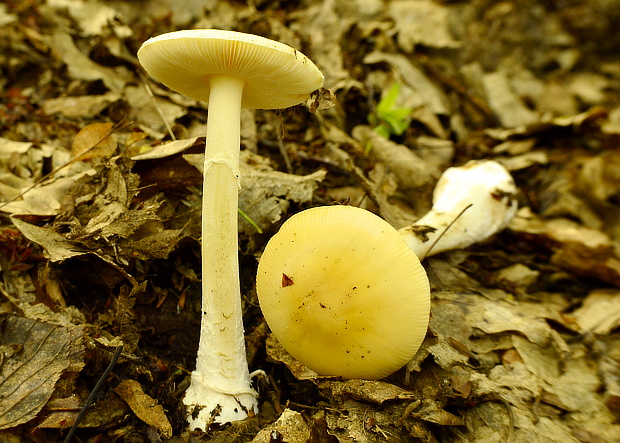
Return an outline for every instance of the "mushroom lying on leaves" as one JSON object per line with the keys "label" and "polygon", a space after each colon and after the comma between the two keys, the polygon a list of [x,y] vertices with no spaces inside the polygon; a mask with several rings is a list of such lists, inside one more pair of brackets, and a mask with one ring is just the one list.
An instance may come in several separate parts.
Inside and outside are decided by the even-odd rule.
{"label": "mushroom lying on leaves", "polygon": [[464,248],[490,237],[505,227],[515,215],[517,208],[516,194],[517,190],[513,178],[506,168],[494,161],[486,160],[482,161],[472,161],[461,167],[448,168],[439,179],[433,194],[433,206],[427,214],[412,225],[399,230],[409,246],[421,260],[430,255],[449,250]]}
{"label": "mushroom lying on leaves", "polygon": [[173,32],[148,39],[137,52],[139,60],[149,74],[169,87],[192,98],[209,102],[204,171],[202,222],[202,313],[201,332],[196,367],[184,399],[191,429],[206,429],[212,422],[221,423],[242,419],[257,412],[257,394],[251,386],[245,352],[238,268],[238,207],[240,128],[240,111],[242,107],[265,109],[279,109],[299,104],[309,98],[310,93],[322,86],[323,76],[314,64],[305,56],[289,46],[258,36],[229,31],[204,29]]}
{"label": "mushroom lying on leaves", "polygon": [[380,379],[399,369],[415,355],[425,335],[429,319],[430,300],[428,280],[419,260],[432,252],[468,246],[489,237],[507,224],[516,212],[516,187],[508,171],[495,161],[470,162],[462,168],[449,168],[440,178],[434,196],[434,205],[430,213],[412,226],[398,231],[376,215],[359,208],[347,206],[331,206],[308,209],[291,217],[269,241],[259,262],[256,287],[261,309],[274,335],[291,355],[318,374],[348,378]]}
{"label": "mushroom lying on leaves", "polygon": [[380,379],[399,369],[413,357],[425,336],[429,319],[430,299],[428,278],[419,260],[396,230],[384,220],[366,210],[349,206],[325,206],[305,210],[291,217],[269,241],[259,263],[256,287],[262,312],[273,333],[291,355],[319,374],[347,378]]}

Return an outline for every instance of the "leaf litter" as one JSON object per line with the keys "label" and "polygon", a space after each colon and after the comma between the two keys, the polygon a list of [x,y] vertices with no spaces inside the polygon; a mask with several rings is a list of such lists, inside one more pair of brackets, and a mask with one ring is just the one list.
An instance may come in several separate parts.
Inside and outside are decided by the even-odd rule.
{"label": "leaf litter", "polygon": [[[21,387],[1,390],[0,439],[61,441],[119,344],[126,350],[78,429],[79,439],[121,438],[128,441],[506,441],[611,442],[620,440],[620,149],[620,66],[616,57],[620,42],[613,29],[620,10],[614,2],[598,1],[532,5],[521,0],[460,2],[356,0],[350,2],[310,1],[285,6],[279,2],[134,2],[44,0],[0,5],[2,86],[0,97],[0,386]],[[367,207],[400,229],[429,210],[432,190],[442,170],[474,159],[496,159],[511,171],[519,189],[519,212],[508,228],[488,242],[424,260],[432,286],[432,316],[427,337],[414,360],[384,381],[340,380],[317,376],[286,354],[264,324],[252,285],[260,250],[282,221],[303,208],[336,202]],[[326,89],[307,108],[246,112],[242,118],[243,176],[239,207],[252,223],[240,216],[241,274],[250,367],[268,373],[259,383],[261,406],[258,417],[200,435],[188,433],[180,401],[195,361],[200,318],[200,167],[207,106],[168,90],[145,77],[134,54],[146,38],[175,29],[218,27],[263,35],[302,49],[324,72]],[[379,134],[373,129],[384,113],[396,131]],[[381,97],[390,98],[390,110],[381,108]]]}

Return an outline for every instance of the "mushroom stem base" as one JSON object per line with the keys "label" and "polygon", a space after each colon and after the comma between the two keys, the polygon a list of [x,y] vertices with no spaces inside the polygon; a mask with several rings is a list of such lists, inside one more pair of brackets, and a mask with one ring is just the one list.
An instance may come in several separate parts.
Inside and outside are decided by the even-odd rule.
{"label": "mushroom stem base", "polygon": [[214,423],[226,423],[241,420],[256,415],[258,411],[258,395],[252,388],[244,392],[234,393],[223,392],[207,384],[201,374],[194,372],[191,378],[191,387],[187,390],[183,401],[186,406],[187,414],[190,430],[201,429],[205,431]]}

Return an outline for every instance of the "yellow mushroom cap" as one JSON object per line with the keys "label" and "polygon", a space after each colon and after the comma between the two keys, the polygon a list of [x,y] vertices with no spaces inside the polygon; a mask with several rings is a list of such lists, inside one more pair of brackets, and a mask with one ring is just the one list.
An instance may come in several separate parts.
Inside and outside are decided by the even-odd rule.
{"label": "yellow mushroom cap", "polygon": [[328,206],[305,210],[288,219],[267,244],[258,267],[256,287],[261,308],[267,322],[275,336],[293,357],[319,374],[347,378],[380,379],[399,369],[413,357],[425,336],[429,320],[430,300],[429,284],[424,268],[398,232],[384,220],[364,209],[348,206]]}
{"label": "yellow mushroom cap", "polygon": [[246,82],[243,93],[242,107],[262,109],[280,109],[296,105],[308,99],[311,92],[321,87],[323,83],[323,75],[309,58],[288,45],[259,36],[232,31],[209,29],[199,29],[170,32],[147,40],[138,51],[139,61],[150,75],[172,89],[189,97],[208,102],[210,91],[209,75],[228,75],[240,78]]}

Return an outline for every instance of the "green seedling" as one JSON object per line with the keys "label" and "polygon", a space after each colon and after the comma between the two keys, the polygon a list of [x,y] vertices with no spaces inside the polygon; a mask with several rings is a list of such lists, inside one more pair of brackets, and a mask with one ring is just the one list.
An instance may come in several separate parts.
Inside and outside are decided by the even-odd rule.
{"label": "green seedling", "polygon": [[402,135],[409,126],[410,122],[410,115],[414,109],[408,107],[402,108],[396,107],[396,102],[400,91],[400,87],[398,83],[393,83],[388,92],[380,100],[374,112],[368,116],[369,123],[374,126],[374,130],[383,137],[388,139],[393,135]]}
{"label": "green seedling", "polygon": [[255,221],[250,218],[241,208],[238,208],[238,213],[256,230],[259,234],[263,233],[262,229],[257,225]]}

